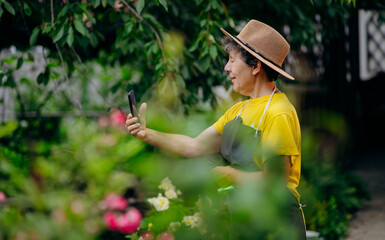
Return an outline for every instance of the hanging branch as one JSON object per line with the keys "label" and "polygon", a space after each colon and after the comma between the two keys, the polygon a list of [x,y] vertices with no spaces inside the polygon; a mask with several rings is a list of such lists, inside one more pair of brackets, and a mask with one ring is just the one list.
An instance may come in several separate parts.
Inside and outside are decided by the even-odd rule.
{"label": "hanging branch", "polygon": [[26,22],[24,13],[24,9],[20,1],[21,0],[18,0],[19,6],[21,9],[21,13],[24,25],[25,25],[26,29],[28,34],[31,35],[31,34],[28,27]]}
{"label": "hanging branch", "polygon": [[157,40],[161,50],[163,59],[164,60],[166,59],[163,48],[162,42],[160,37],[157,31],[153,28],[151,24],[150,24],[141,16],[135,11],[135,9],[130,6],[125,0],[121,0],[123,3],[136,18],[148,26],[154,34]]}
{"label": "hanging branch", "polygon": [[84,69],[88,72],[89,72],[88,68],[86,66],[83,62],[80,57],[76,51],[72,46],[71,49],[75,55],[77,59],[81,64]]}
{"label": "hanging branch", "polygon": [[[70,84],[66,68],[65,67],[64,60],[60,49],[57,43],[55,43],[56,48],[59,54],[59,56],[61,60],[62,67],[64,71],[66,82],[68,86],[68,88],[71,94],[73,94]],[[54,0],[51,0],[51,26],[53,30],[54,20],[53,1]],[[86,119],[85,112],[84,114],[83,108],[79,100],[75,99],[74,100],[75,102],[79,107],[81,111],[83,119]]]}
{"label": "hanging branch", "polygon": [[21,119],[24,119],[25,117],[25,108],[21,93],[18,85],[13,77],[14,76],[10,76],[12,77],[12,81],[14,82],[15,86],[14,88],[16,93],[16,97],[19,103],[21,115]]}

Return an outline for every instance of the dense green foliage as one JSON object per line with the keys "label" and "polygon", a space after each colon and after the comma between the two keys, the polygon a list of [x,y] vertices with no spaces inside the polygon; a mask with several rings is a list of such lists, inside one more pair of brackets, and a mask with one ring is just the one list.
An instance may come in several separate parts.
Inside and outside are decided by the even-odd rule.
{"label": "dense green foliage", "polygon": [[[113,93],[119,89],[135,89],[138,97],[145,96],[158,97],[167,105],[178,107],[182,103],[186,111],[200,101],[214,103],[216,99],[212,91],[213,86],[230,83],[224,81],[223,62],[226,57],[220,46],[220,39],[223,35],[218,28],[222,27],[235,34],[235,27],[251,18],[256,18],[269,24],[282,32],[284,24],[289,28],[284,33],[294,50],[306,45],[310,50],[314,44],[319,44],[339,35],[336,22],[346,22],[346,18],[353,8],[355,1],[346,0],[340,1],[306,1],[245,1],[239,2],[210,0],[168,1],[164,0],[146,1],[116,1],[112,0],[56,1],[27,1],[21,0],[9,2],[2,0],[0,6],[0,23],[7,35],[0,41],[3,46],[15,46],[23,52],[31,47],[43,45],[46,50],[40,49],[44,58],[50,60],[45,62],[36,79],[30,79],[45,87],[53,80],[66,83],[69,92],[67,102],[77,107],[82,107],[84,98],[73,98],[71,89],[76,87],[79,79],[73,76],[74,71],[81,71],[86,76],[91,67],[86,64],[89,60],[94,59],[103,66],[112,66],[119,64],[127,69],[118,79],[112,79],[108,90]],[[14,70],[20,68],[25,61],[33,61],[30,55],[21,54],[12,65],[1,62],[1,85],[16,89],[24,83],[14,79]],[[21,111],[40,111],[36,109],[21,109]],[[46,87],[47,96],[50,96],[50,88]],[[23,96],[20,95],[19,104],[22,104]],[[182,101],[171,101],[176,98]],[[317,38],[319,32],[322,36]]]}

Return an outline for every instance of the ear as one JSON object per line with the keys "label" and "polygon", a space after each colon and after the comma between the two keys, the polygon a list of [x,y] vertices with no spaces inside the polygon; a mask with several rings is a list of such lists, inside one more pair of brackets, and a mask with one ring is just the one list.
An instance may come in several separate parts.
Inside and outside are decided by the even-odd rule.
{"label": "ear", "polygon": [[258,61],[254,67],[253,65],[252,73],[253,75],[257,75],[262,69],[262,66],[260,61]]}

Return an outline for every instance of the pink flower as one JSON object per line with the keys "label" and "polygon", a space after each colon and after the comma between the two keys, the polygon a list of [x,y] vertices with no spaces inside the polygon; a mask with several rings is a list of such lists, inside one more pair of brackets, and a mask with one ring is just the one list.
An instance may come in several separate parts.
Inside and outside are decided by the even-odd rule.
{"label": "pink flower", "polygon": [[157,237],[156,240],[175,240],[175,238],[172,233],[168,232],[162,232],[164,233],[160,233]]}
{"label": "pink flower", "polygon": [[0,202],[5,202],[6,200],[6,196],[1,190],[0,192]]}
{"label": "pink flower", "polygon": [[125,210],[128,206],[127,200],[119,195],[115,193],[110,193],[106,195],[103,201],[105,205],[106,208],[110,210]]}
{"label": "pink flower", "polygon": [[110,120],[114,126],[120,127],[125,125],[126,119],[127,118],[124,112],[121,110],[114,108],[111,112],[110,116]]}
{"label": "pink flower", "polygon": [[114,231],[118,231],[119,229],[119,227],[116,214],[115,214],[111,212],[108,212],[104,214],[104,220],[105,224],[109,227],[110,230]]}
{"label": "pink flower", "polygon": [[127,234],[131,234],[137,231],[142,219],[142,216],[140,212],[136,208],[132,207],[124,214],[122,215],[118,218],[118,223],[121,232]]}

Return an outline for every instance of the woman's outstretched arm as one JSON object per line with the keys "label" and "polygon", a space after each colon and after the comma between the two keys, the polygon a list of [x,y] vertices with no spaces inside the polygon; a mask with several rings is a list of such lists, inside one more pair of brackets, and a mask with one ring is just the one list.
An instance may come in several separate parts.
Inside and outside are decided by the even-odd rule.
{"label": "woman's outstretched arm", "polygon": [[221,141],[222,137],[212,125],[206,129],[195,138],[183,135],[160,132],[152,129],[146,128],[146,123],[145,114],[147,106],[144,102],[140,108],[139,118],[141,120],[139,124],[137,117],[133,117],[129,114],[126,121],[126,127],[129,133],[135,137],[141,139],[142,141],[166,151],[185,157],[189,158],[208,155],[215,154],[220,152]]}

